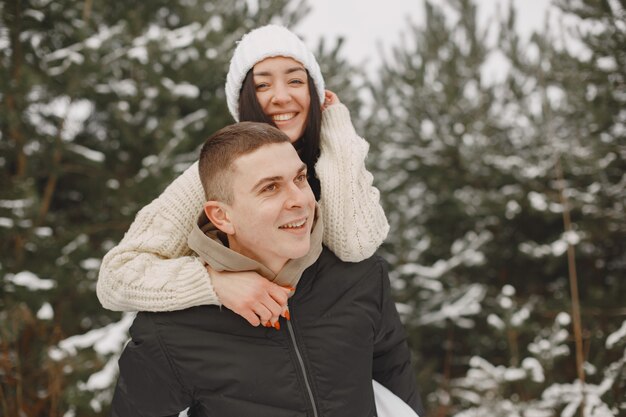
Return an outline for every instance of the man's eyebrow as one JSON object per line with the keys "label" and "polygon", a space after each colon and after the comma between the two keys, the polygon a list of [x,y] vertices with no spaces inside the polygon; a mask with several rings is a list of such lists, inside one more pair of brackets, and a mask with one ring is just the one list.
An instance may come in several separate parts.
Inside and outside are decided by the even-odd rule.
{"label": "man's eyebrow", "polygon": [[281,176],[275,176],[271,177],[266,177],[261,179],[252,187],[251,191],[255,191],[262,187],[264,184],[274,182],[280,181],[284,178]]}
{"label": "man's eyebrow", "polygon": [[[252,187],[251,191],[255,191],[262,187],[264,184],[274,182],[281,181],[285,178],[282,176],[274,176],[270,177],[267,177],[263,178],[256,182],[254,186]],[[301,174],[303,172],[307,170],[307,166],[304,162],[302,164],[299,169],[298,168],[297,174]]]}
{"label": "man's eyebrow", "polygon": [[[302,71],[306,72],[304,68],[305,67],[296,66],[298,67],[291,67],[287,69],[284,73],[285,74],[290,74],[298,71]],[[270,76],[273,74],[269,71],[254,71],[253,74],[255,76]]]}

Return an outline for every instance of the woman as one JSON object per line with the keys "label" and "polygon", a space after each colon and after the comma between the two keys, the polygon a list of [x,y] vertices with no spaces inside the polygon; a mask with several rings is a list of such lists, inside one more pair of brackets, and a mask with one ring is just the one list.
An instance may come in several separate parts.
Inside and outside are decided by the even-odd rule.
{"label": "woman", "polygon": [[[232,58],[226,84],[226,93],[229,110],[236,121],[262,121],[275,125],[289,136],[308,167],[310,183],[319,201],[324,223],[324,243],[343,261],[359,261],[372,255],[385,238],[389,227],[379,201],[379,191],[372,186],[372,176],[363,166],[369,145],[355,133],[347,109],[332,92],[324,90],[324,80],[314,56],[297,36],[285,28],[271,25],[250,31],[239,43]],[[279,315],[286,315],[288,290],[271,283],[254,273],[219,273],[209,270],[192,254],[187,245],[187,237],[201,210],[204,198],[195,163],[179,177],[155,200],[141,210],[121,242],[104,257],[97,284],[97,293],[103,307],[118,311],[170,311],[206,304],[221,304],[241,315],[253,325],[277,323]]]}

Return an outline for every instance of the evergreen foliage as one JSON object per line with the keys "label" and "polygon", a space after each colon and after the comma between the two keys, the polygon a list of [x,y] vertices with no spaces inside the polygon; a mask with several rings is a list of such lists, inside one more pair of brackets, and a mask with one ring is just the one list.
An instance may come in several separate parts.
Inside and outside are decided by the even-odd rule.
{"label": "evergreen foliage", "polygon": [[[569,416],[584,409],[584,416],[608,416],[625,412],[626,356],[623,322],[626,226],[624,221],[625,169],[624,8],[616,2],[559,2],[548,22],[561,22],[524,42],[515,31],[516,17],[512,6],[499,28],[499,42],[490,42],[488,28],[477,27],[475,4],[467,0],[453,0],[441,5],[426,3],[426,26],[412,26],[404,44],[395,48],[393,59],[385,64],[378,82],[372,85],[375,106],[366,136],[378,140],[370,157],[392,228],[384,250],[388,259],[392,260],[416,359],[416,369],[434,415]],[[582,306],[583,346],[587,384],[582,389],[577,379],[571,305],[578,301]],[[568,245],[574,248],[580,300],[571,300],[567,253]],[[505,81],[491,79],[487,65],[493,58],[505,58],[509,67]],[[572,230],[564,230],[564,215],[572,217]]]}

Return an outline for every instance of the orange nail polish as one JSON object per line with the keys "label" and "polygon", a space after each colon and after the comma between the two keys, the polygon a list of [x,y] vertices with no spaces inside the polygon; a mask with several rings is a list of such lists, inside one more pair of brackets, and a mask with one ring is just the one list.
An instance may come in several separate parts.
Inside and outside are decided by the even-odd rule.
{"label": "orange nail polish", "polygon": [[277,321],[274,325],[274,327],[276,330],[280,330],[280,322]]}
{"label": "orange nail polish", "polygon": [[290,314],[289,310],[285,310],[284,315],[284,317],[287,319],[285,320],[290,320]]}
{"label": "orange nail polish", "polygon": [[268,321],[263,325],[266,327],[272,327],[272,326],[270,321]]}

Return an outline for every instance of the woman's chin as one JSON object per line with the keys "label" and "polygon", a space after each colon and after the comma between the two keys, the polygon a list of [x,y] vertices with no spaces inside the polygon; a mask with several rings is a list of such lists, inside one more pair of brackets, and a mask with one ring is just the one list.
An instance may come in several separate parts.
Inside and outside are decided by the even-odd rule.
{"label": "woman's chin", "polygon": [[301,138],[304,132],[304,126],[286,126],[282,127],[278,125],[279,130],[281,130],[289,139],[291,143],[295,143],[297,140]]}

